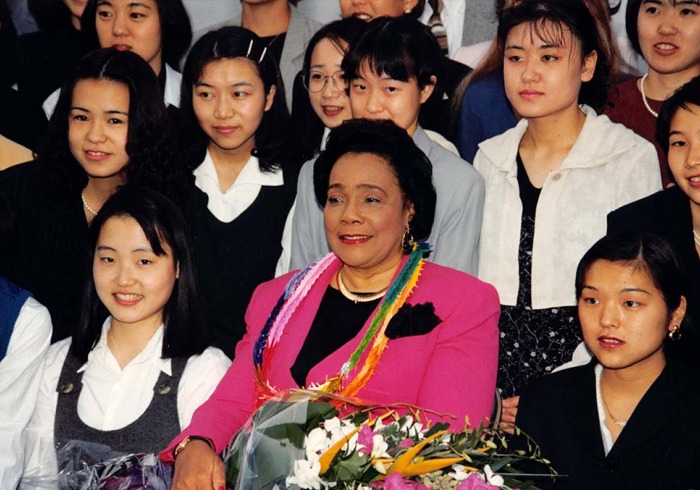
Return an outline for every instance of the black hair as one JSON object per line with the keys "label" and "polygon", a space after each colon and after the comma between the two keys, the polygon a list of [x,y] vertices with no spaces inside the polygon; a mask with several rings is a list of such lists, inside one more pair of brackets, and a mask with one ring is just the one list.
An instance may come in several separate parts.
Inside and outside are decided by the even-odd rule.
{"label": "black hair", "polygon": [[579,103],[585,103],[597,110],[602,109],[607,101],[607,96],[615,60],[611,58],[612,51],[606,47],[606,40],[602,38],[601,33],[591,12],[582,0],[525,0],[520,4],[504,11],[498,27],[497,41],[500,47],[504,47],[509,31],[522,24],[529,24],[536,35],[560,44],[566,28],[570,31],[572,37],[578,40],[581,50],[582,60],[596,51],[597,55],[595,71],[591,80],[582,84],[578,99]]}
{"label": "black hair", "polygon": [[[682,258],[677,252],[665,239],[650,233],[635,231],[607,235],[594,244],[583,256],[577,267],[575,283],[576,297],[581,298],[586,274],[594,263],[600,261],[628,264],[636,271],[646,272],[666,304],[668,318],[680,306],[682,296],[689,302],[690,296],[690,284]],[[665,343],[665,351],[666,355],[687,355],[688,349],[698,341],[687,309],[681,327],[683,334],[682,342]]]}
{"label": "black hair", "polygon": [[17,37],[17,33],[12,20],[10,11],[6,0],[0,0],[0,60],[2,60],[2,68],[0,71],[0,87],[5,88],[12,86],[17,81],[17,77],[20,67],[20,62]]}
{"label": "black hair", "polygon": [[439,84],[443,78],[443,57],[438,43],[428,27],[407,16],[395,17],[397,18],[383,17],[372,20],[351,46],[343,60],[342,67],[348,80],[358,79],[364,64],[376,75],[387,75],[393,79],[405,82],[412,78],[416,79],[418,85],[421,89],[433,83],[431,77],[435,76]]}
{"label": "black hair", "polygon": [[353,119],[345,122],[331,131],[325,150],[317,158],[314,165],[314,190],[317,201],[322,207],[326,204],[330,175],[335,163],[345,154],[354,154],[367,153],[379,156],[387,162],[397,179],[405,200],[413,204],[415,214],[409,225],[411,233],[419,240],[425,239],[429,236],[434,220],[436,201],[436,193],[432,181],[432,166],[428,158],[415,144],[405,130],[388,120]]}
{"label": "black hair", "polygon": [[419,19],[423,13],[425,8],[426,0],[418,0],[415,7],[407,14],[404,14],[407,16],[415,19]]}
{"label": "black hair", "polygon": [[[173,292],[163,308],[164,329],[162,351],[162,358],[187,357],[200,353],[209,345],[202,304],[197,292],[192,251],[187,237],[185,221],[177,206],[161,194],[149,189],[128,185],[120,190],[105,203],[93,220],[90,227],[90,236],[93,255],[103,225],[111,218],[132,218],[140,225],[156,256],[166,255],[165,244],[170,248],[178,273]],[[80,361],[86,361],[89,353],[99,340],[103,323],[109,313],[97,294],[93,277],[90,273],[87,278],[80,320],[72,338],[71,351]]]}
{"label": "black hair", "polygon": [[689,105],[700,106],[700,76],[696,76],[680,88],[665,101],[659,113],[656,128],[656,139],[663,149],[666,155],[669,151],[669,140],[672,120],[679,109],[690,110]]}
{"label": "black hair", "polygon": [[[299,136],[303,141],[304,157],[308,159],[317,154],[320,148],[321,140],[325,127],[323,123],[311,106],[308,92],[301,81],[295,80],[292,115],[295,128],[301,129]],[[327,39],[341,52],[345,54],[352,43],[365,26],[365,22],[355,17],[349,17],[324,25],[314,34],[308,43],[304,57],[303,67],[299,77],[308,77],[310,73],[311,60],[314,49],[322,40]]]}
{"label": "black hair", "polygon": [[266,95],[276,86],[272,107],[264,113],[260,125],[255,133],[256,151],[261,171],[268,172],[284,166],[288,162],[298,163],[299,158],[291,129],[291,120],[286,106],[284,89],[276,62],[272,54],[267,50],[264,42],[255,33],[240,27],[228,26],[207,33],[195,43],[188,55],[183,71],[180,108],[181,129],[180,134],[187,152],[187,163],[192,169],[201,163],[205,154],[209,139],[199,124],[193,108],[193,87],[199,80],[206,65],[211,62],[226,59],[244,58],[250,61],[263,83]]}
{"label": "black hair", "polygon": [[[192,40],[192,28],[189,16],[181,0],[154,0],[157,6],[160,21],[162,54],[163,61],[172,67],[177,69]],[[100,47],[96,27],[96,15],[99,0],[89,0],[81,18],[81,29],[87,42],[94,47]]]}
{"label": "black hair", "polygon": [[179,179],[169,122],[158,81],[151,67],[139,56],[131,52],[122,52],[111,48],[93,51],[80,60],[63,86],[55,109],[49,122],[47,134],[37,154],[37,159],[44,168],[42,175],[50,184],[50,188],[60,191],[74,192],[84,188],[88,178],[85,172],[72,155],[69,143],[69,119],[75,85],[82,80],[109,80],[123,85],[129,92],[128,132],[126,146],[129,161],[124,170],[127,182],[152,187],[167,193],[175,189],[173,182]]}

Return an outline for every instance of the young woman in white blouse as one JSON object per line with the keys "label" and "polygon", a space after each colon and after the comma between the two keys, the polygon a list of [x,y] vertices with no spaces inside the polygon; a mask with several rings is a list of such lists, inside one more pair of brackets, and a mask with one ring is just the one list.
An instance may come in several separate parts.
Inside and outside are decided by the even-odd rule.
{"label": "young woman in white blouse", "polygon": [[230,356],[245,331],[244,313],[255,287],[274,277],[275,267],[281,252],[284,225],[294,200],[300,155],[296,148],[277,65],[267,46],[258,36],[244,28],[230,26],[207,33],[191,48],[183,72],[180,138],[183,144],[185,163],[195,178],[182,208],[193,240],[199,282],[209,317],[214,344]]}
{"label": "young woman in white blouse", "polygon": [[49,349],[36,408],[27,431],[28,444],[25,476],[56,475],[56,452],[73,440],[105,444],[118,453],[155,452],[188,424],[196,408],[209,397],[228,367],[229,361],[221,351],[207,346],[206,325],[196,289],[192,259],[182,216],[173,203],[155,191],[127,186],[112,197],[102,208],[91,224],[93,252],[92,273],[87,283],[81,318],[72,338],[55,343]]}
{"label": "young woman in white blouse", "polygon": [[[661,185],[656,154],[651,144],[624,127],[596,114],[588,105],[597,106],[606,97],[610,66],[592,16],[583,2],[551,2],[538,0],[523,3],[504,12],[497,36],[504,53],[504,75],[506,95],[515,110],[524,117],[515,128],[481,143],[473,165],[485,179],[486,189],[480,247],[479,278],[495,285],[501,299],[499,385],[505,398],[516,395],[529,379],[542,376],[569,359],[581,338],[575,309],[576,297],[572,284],[576,265],[585,251],[605,233],[607,212],[659,190]],[[504,420],[513,422],[506,410]]]}

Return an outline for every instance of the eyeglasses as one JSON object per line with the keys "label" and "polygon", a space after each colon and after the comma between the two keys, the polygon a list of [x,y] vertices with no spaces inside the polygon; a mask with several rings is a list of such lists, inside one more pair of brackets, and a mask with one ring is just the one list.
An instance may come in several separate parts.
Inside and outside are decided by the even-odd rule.
{"label": "eyeglasses", "polygon": [[347,90],[347,81],[344,77],[344,70],[339,70],[330,75],[324,75],[323,73],[316,71],[312,71],[309,73],[304,75],[303,80],[304,85],[307,90],[312,93],[317,93],[323,91],[326,87],[329,80],[332,80],[333,85],[340,90]]}

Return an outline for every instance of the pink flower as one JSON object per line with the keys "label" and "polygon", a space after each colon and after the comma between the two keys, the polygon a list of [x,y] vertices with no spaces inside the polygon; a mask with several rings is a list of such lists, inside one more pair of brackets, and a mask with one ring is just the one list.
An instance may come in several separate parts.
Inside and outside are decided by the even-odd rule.
{"label": "pink flower", "polygon": [[406,438],[400,442],[398,446],[398,447],[403,448],[408,448],[413,446],[414,445],[414,441],[410,438]]}
{"label": "pink flower", "polygon": [[367,456],[371,455],[373,448],[373,432],[371,428],[367,425],[363,425],[358,433],[358,437],[357,442],[359,446],[358,451]]}
{"label": "pink flower", "polygon": [[471,473],[468,478],[467,478],[458,484],[455,490],[490,490],[499,488],[486,483],[477,473]]}
{"label": "pink flower", "polygon": [[409,480],[405,480],[399,473],[393,473],[385,478],[383,482],[383,490],[428,490],[430,489],[421,483]]}

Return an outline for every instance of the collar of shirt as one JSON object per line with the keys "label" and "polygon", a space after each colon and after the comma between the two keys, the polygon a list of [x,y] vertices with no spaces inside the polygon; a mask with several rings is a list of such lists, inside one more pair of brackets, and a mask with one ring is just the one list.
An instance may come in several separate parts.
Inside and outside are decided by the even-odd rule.
{"label": "collar of shirt", "polygon": [[326,147],[328,139],[330,135],[331,130],[327,127],[324,127],[324,130],[322,135],[320,147],[320,151],[324,151]]}
{"label": "collar of shirt", "polygon": [[[163,336],[163,325],[161,325],[140,353],[133,359],[129,362],[128,366],[132,366],[145,363],[150,363],[168,375],[172,375],[171,368],[171,359],[161,359],[161,355]],[[111,317],[108,317],[103,324],[99,341],[89,354],[87,362],[80,367],[78,372],[84,372],[90,362],[97,362],[112,369],[121,370],[114,356],[107,345],[107,334],[111,325]]]}
{"label": "collar of shirt", "polygon": [[193,172],[195,179],[195,185],[209,197],[207,208],[219,220],[227,223],[232,221],[247,209],[255,200],[259,193],[262,186],[280,186],[284,184],[283,174],[281,168],[270,172],[262,172],[259,167],[258,159],[254,155],[250,157],[229,189],[224,192],[221,191],[218,177],[214,163],[208,150],[204,160]]}
{"label": "collar of shirt", "polygon": [[164,100],[166,107],[170,105],[179,108],[180,103],[181,83],[182,75],[165,63],[165,74],[166,76],[164,94]]}

